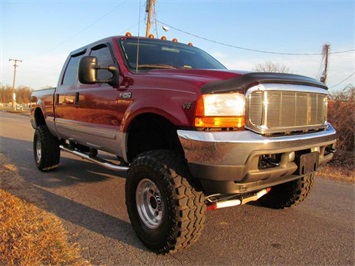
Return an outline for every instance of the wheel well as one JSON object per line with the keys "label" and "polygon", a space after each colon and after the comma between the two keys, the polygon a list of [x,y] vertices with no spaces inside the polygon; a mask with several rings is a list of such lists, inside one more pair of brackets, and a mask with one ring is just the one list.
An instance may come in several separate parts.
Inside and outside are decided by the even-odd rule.
{"label": "wheel well", "polygon": [[177,135],[177,127],[175,126],[167,119],[155,114],[144,114],[134,119],[134,120],[129,127],[128,132],[128,137],[127,148],[128,152],[127,156],[129,161],[130,161],[140,153],[152,150],[162,149],[175,150],[179,152],[183,152],[183,150]]}
{"label": "wheel well", "polygon": [[36,108],[34,115],[34,117],[35,123],[37,127],[43,125],[45,125],[46,124],[44,116],[40,108]]}

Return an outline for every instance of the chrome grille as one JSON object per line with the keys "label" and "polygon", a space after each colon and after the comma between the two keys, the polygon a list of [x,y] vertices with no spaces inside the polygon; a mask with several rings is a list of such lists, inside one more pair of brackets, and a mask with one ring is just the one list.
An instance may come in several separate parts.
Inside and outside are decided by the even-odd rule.
{"label": "chrome grille", "polygon": [[247,127],[257,132],[263,133],[269,133],[288,132],[304,130],[324,128],[326,123],[327,91],[323,89],[300,85],[264,84],[260,84],[250,89],[247,95]]}

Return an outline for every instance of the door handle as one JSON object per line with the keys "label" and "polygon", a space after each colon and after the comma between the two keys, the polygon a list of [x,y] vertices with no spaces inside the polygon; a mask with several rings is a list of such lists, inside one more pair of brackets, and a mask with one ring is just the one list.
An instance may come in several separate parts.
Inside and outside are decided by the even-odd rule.
{"label": "door handle", "polygon": [[76,92],[75,95],[75,105],[78,106],[79,104],[79,92]]}

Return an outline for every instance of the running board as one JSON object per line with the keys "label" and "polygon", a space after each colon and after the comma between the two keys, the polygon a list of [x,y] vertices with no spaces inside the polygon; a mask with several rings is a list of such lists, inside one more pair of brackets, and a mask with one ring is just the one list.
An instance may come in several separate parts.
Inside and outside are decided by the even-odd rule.
{"label": "running board", "polygon": [[103,167],[114,171],[123,172],[128,172],[126,171],[130,168],[127,166],[121,166],[113,163],[107,160],[97,157],[91,157],[87,154],[74,150],[69,147],[62,145],[59,146],[61,150],[65,151],[80,157],[83,159],[90,161]]}

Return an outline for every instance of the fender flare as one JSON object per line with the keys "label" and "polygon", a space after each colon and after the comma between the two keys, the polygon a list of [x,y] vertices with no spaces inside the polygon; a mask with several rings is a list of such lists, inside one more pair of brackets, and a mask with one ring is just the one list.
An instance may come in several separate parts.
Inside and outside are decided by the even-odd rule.
{"label": "fender flare", "polygon": [[[157,101],[156,97],[151,96],[143,99],[139,99],[132,104],[126,111],[123,118],[121,126],[121,132],[127,132],[131,124],[135,119],[137,117],[143,114],[154,114],[162,117],[166,119],[174,125],[179,126],[189,126],[190,124],[189,118],[188,116],[181,106],[170,98],[166,97],[161,98]],[[191,113],[195,109],[191,108]]]}

